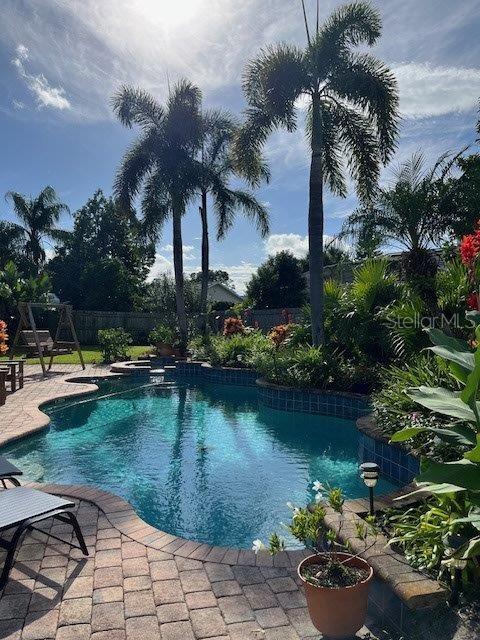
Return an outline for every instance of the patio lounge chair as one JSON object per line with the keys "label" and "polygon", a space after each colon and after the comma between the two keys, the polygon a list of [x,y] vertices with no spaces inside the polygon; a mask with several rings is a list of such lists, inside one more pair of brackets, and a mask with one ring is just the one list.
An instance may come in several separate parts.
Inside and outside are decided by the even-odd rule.
{"label": "patio lounge chair", "polygon": [[49,518],[53,518],[72,525],[79,544],[69,543],[72,547],[81,549],[84,555],[89,555],[78,521],[71,509],[75,506],[73,502],[58,497],[29,487],[17,487],[0,492],[0,534],[14,530],[11,539],[6,539],[0,536],[0,544],[7,552],[5,561],[0,578],[0,590],[6,585],[13,562],[16,548],[23,534],[28,530],[38,530],[47,536],[56,539],[64,544],[67,542],[49,532],[38,529],[33,525]]}
{"label": "patio lounge chair", "polygon": [[6,490],[6,482],[9,481],[15,486],[20,486],[20,481],[15,477],[23,475],[23,472],[7,460],[4,456],[0,456],[0,481]]}

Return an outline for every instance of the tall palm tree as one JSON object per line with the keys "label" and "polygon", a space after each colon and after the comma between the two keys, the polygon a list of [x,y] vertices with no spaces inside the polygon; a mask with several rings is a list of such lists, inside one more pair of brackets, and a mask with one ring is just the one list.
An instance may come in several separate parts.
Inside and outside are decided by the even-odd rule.
{"label": "tall palm tree", "polygon": [[[253,221],[263,238],[269,233],[269,219],[267,209],[249,191],[230,188],[230,180],[236,173],[230,157],[232,143],[236,129],[236,125],[231,115],[225,111],[213,110],[205,113],[203,117],[203,137],[200,158],[204,172],[200,187],[201,199],[200,212],[202,227],[201,262],[201,329],[205,333],[207,324],[206,319],[208,286],[209,282],[209,240],[208,217],[208,196],[212,198],[216,217],[216,234],[218,240],[222,240],[233,223],[238,209]],[[258,181],[262,178],[268,180],[269,174],[265,164],[260,158],[258,162],[259,170]]]}
{"label": "tall palm tree", "polygon": [[60,202],[54,189],[50,186],[46,186],[37,197],[30,198],[14,191],[9,191],[5,197],[7,201],[11,201],[16,215],[20,222],[14,225],[24,237],[24,248],[26,256],[31,261],[36,274],[44,262],[46,256],[43,244],[46,237],[55,240],[57,231],[56,226],[63,212],[69,212],[68,206]]}
{"label": "tall palm tree", "polygon": [[152,239],[157,238],[167,219],[171,216],[173,229],[173,251],[177,315],[181,347],[185,349],[187,341],[187,320],[185,308],[182,231],[181,223],[187,204],[198,190],[202,167],[196,158],[201,147],[202,135],[201,91],[186,80],[180,80],[170,91],[165,106],[160,105],[147,91],[124,86],[112,98],[113,109],[120,121],[127,127],[139,126],[142,133],[125,154],[115,179],[114,190],[120,204],[131,211],[133,199],[142,192],[141,206],[143,214],[143,227]]}
{"label": "tall palm tree", "polygon": [[237,138],[235,160],[238,167],[247,177],[259,169],[250,151],[260,149],[273,129],[283,128],[290,132],[296,129],[298,112],[306,104],[306,130],[310,147],[309,211],[308,216],[310,295],[312,314],[312,338],[315,345],[323,343],[323,282],[324,184],[336,195],[346,196],[345,165],[356,184],[359,197],[367,199],[375,189],[381,164],[387,162],[394,148],[398,118],[398,100],[396,82],[389,69],[369,53],[357,53],[353,48],[362,44],[372,46],[381,34],[381,20],[378,11],[365,2],[356,2],[337,8],[320,28],[318,17],[318,2],[316,28],[311,36],[303,0],[302,1],[307,40],[306,49],[284,44],[267,47],[249,64],[244,75],[243,86],[249,106],[246,113],[246,121]]}
{"label": "tall palm tree", "polygon": [[431,275],[430,271],[436,271],[436,261],[432,259],[429,247],[438,243],[444,238],[447,227],[445,215],[441,210],[443,201],[446,196],[443,186],[463,150],[457,155],[442,154],[430,169],[426,167],[425,158],[421,152],[417,152],[393,170],[393,184],[378,190],[371,202],[361,206],[348,216],[343,226],[343,234],[355,238],[376,237],[381,244],[391,244],[396,245],[406,252],[404,262],[407,275]]}

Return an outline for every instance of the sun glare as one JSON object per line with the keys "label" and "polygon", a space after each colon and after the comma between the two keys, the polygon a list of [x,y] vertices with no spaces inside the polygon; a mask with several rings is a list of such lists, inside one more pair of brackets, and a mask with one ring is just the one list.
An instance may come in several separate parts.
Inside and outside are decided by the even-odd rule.
{"label": "sun glare", "polygon": [[190,22],[197,17],[205,7],[205,0],[137,0],[136,5],[136,12],[146,15],[145,17],[166,28],[174,27],[180,24]]}

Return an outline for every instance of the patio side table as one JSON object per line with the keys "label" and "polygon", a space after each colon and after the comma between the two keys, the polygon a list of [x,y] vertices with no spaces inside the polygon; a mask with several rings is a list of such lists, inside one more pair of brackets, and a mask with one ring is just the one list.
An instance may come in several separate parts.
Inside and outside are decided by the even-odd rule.
{"label": "patio side table", "polygon": [[24,359],[20,360],[10,360],[0,363],[0,366],[4,366],[8,368],[7,380],[9,380],[11,384],[11,393],[15,392],[17,389],[17,378],[18,380],[18,388],[22,389],[24,385]]}

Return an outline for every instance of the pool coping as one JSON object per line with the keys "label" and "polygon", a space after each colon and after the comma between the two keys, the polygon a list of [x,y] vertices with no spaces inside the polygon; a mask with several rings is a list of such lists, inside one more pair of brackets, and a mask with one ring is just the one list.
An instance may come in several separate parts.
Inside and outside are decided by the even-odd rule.
{"label": "pool coping", "polygon": [[[284,551],[272,557],[266,550],[255,554],[252,550],[218,546],[192,541],[164,532],[142,520],[129,502],[119,496],[90,485],[61,485],[45,483],[31,483],[42,490],[83,500],[95,504],[102,510],[112,526],[131,539],[151,547],[180,557],[235,566],[265,566],[295,568],[303,558],[311,553],[305,549]],[[122,378],[127,376],[102,369],[83,373],[75,372],[68,373],[55,379],[55,385],[41,386],[41,382],[30,384],[9,397],[10,402],[0,409],[0,416],[3,409],[11,404],[12,399],[28,395],[29,387],[37,391],[21,408],[29,424],[20,424],[14,433],[0,435],[0,447],[46,428],[50,422],[49,416],[42,412],[41,408],[51,402],[68,397],[75,398],[90,395],[98,390],[98,386],[90,380],[101,378]],[[425,580],[425,577],[412,569],[410,575],[419,575],[417,580],[405,583],[401,593],[396,588],[397,576],[391,576],[388,564],[391,560],[391,553],[384,552],[379,555],[386,560],[384,572],[377,567],[377,572],[402,601],[412,608],[438,605],[439,585],[435,580]],[[350,512],[358,514],[362,511],[364,501],[356,499],[345,502],[346,509]],[[417,592],[420,585],[422,589],[421,598]]]}

